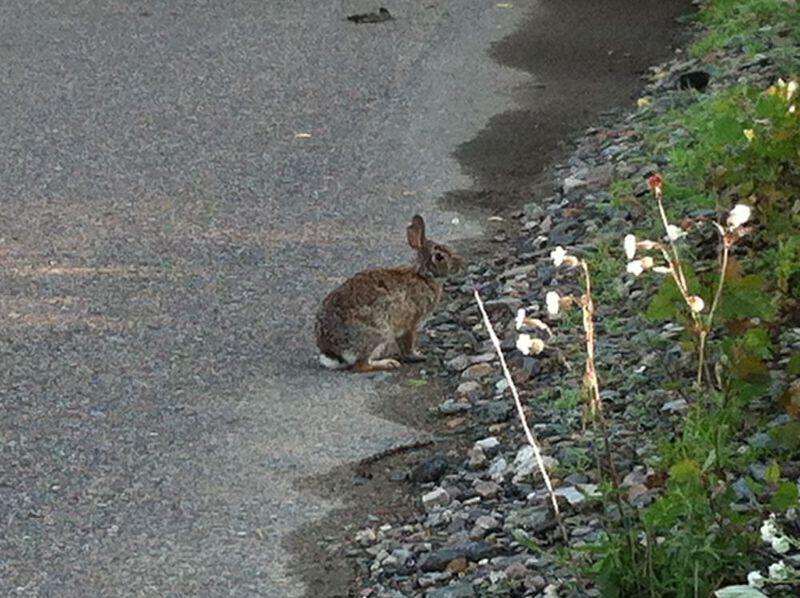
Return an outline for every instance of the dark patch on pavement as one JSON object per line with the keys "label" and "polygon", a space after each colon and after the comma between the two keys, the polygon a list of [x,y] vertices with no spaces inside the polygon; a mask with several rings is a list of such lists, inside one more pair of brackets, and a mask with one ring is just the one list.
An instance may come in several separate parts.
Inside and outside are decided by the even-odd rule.
{"label": "dark patch on pavement", "polygon": [[540,176],[565,150],[565,143],[582,128],[598,122],[604,112],[631,107],[641,84],[641,76],[648,67],[670,57],[681,33],[675,19],[691,10],[688,0],[609,0],[601,2],[590,0],[545,0],[535,3],[524,26],[492,47],[491,55],[499,64],[531,73],[531,82],[514,91],[519,109],[495,115],[477,137],[459,146],[454,154],[464,170],[474,181],[473,189],[449,192],[442,202],[448,209],[498,211],[531,201]]}

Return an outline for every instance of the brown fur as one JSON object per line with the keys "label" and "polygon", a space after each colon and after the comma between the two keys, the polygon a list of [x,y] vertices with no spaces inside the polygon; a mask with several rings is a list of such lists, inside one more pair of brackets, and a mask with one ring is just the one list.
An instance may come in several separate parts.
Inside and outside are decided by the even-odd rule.
{"label": "brown fur", "polygon": [[461,269],[462,259],[450,249],[427,240],[422,218],[416,215],[407,231],[408,244],[417,251],[417,263],[413,265],[363,271],[350,278],[326,297],[317,315],[316,329],[317,345],[323,355],[330,359],[352,366],[353,371],[363,372],[381,369],[393,369],[399,365],[395,360],[381,359],[395,348],[404,360],[420,359],[415,349],[416,333],[421,322],[430,315],[442,295],[442,284],[438,279]]}

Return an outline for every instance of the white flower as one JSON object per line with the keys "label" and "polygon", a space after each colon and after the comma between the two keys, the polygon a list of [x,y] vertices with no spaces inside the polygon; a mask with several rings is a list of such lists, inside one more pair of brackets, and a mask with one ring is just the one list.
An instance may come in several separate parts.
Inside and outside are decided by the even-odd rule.
{"label": "white flower", "polygon": [[527,334],[520,334],[517,339],[516,346],[519,351],[526,355],[541,353],[545,347],[545,343],[540,339],[534,338]]}
{"label": "white flower", "polygon": [[687,300],[690,308],[693,312],[698,313],[704,310],[705,304],[702,298],[698,296],[689,296]]}
{"label": "white flower", "polygon": [[650,269],[654,267],[654,262],[653,258],[649,256],[644,256],[646,257],[642,257],[639,261],[641,262],[642,267],[646,270]]}
{"label": "white flower", "polygon": [[781,533],[774,519],[770,517],[770,519],[765,520],[760,529],[761,538],[764,543],[769,543],[776,537]]}
{"label": "white flower", "polygon": [[565,249],[561,246],[557,246],[550,254],[550,258],[551,258],[555,266],[558,267],[562,265],[567,254]]}
{"label": "white flower", "polygon": [[751,571],[747,576],[748,585],[752,587],[759,588],[764,587],[765,579],[762,574],[758,571]]}
{"label": "white flower", "polygon": [[769,579],[775,581],[782,581],[788,578],[789,573],[787,568],[782,560],[769,566]]}
{"label": "white flower", "polygon": [[749,220],[751,215],[751,208],[743,204],[737,204],[730,212],[727,221],[728,227],[732,229],[741,226]]}
{"label": "white flower", "polygon": [[635,235],[631,234],[627,234],[624,239],[624,249],[628,260],[632,260],[636,254],[637,246],[637,241]]}
{"label": "white flower", "polygon": [[677,240],[686,234],[681,228],[677,226],[672,224],[667,224],[667,236],[669,240],[673,241]]}
{"label": "white flower", "polygon": [[779,554],[784,554],[789,551],[790,547],[789,540],[784,536],[777,536],[772,538],[771,542],[771,546],[773,550]]}
{"label": "white flower", "polygon": [[549,314],[554,315],[558,315],[560,308],[560,299],[559,294],[555,291],[549,291],[546,295],[546,303],[547,309]]}
{"label": "white flower", "polygon": [[520,308],[517,312],[515,322],[515,326],[517,330],[521,329],[523,325],[526,315],[524,308]]}
{"label": "white flower", "polygon": [[787,101],[791,101],[791,100],[798,91],[798,81],[792,80],[787,84],[786,91],[786,97]]}
{"label": "white flower", "polygon": [[644,270],[644,268],[641,260],[635,260],[628,263],[626,269],[627,272],[634,275],[634,276],[638,276],[642,274]]}

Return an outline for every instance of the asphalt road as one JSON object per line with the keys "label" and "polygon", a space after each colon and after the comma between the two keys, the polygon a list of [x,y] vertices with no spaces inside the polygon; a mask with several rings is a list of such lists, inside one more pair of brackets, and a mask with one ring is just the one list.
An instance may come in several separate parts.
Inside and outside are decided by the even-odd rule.
{"label": "asphalt road", "polygon": [[449,224],[454,215],[433,210],[435,199],[448,189],[468,183],[450,153],[511,101],[503,94],[522,74],[498,70],[486,54],[489,42],[512,30],[522,13],[475,1],[386,3],[398,19],[386,25],[354,26],[344,17],[369,3],[322,3],[310,0],[230,2],[17,2],[0,4],[0,263],[0,523],[0,594],[55,596],[146,595],[240,595],[295,596],[302,586],[287,577],[282,540],[286,533],[338,503],[296,493],[292,481],[416,438],[416,432],[371,416],[366,409],[378,399],[372,379],[320,371],[315,361],[310,325],[318,301],[340,278],[361,268],[409,259],[403,227],[415,211],[424,213],[434,234],[444,238],[471,234],[464,224]]}
{"label": "asphalt road", "polygon": [[[524,22],[529,2],[508,7],[480,0],[386,1],[397,21],[370,27],[349,24],[345,15],[375,6],[365,1],[323,3],[310,0],[177,1],[7,0],[0,4],[0,523],[0,595],[32,596],[300,595],[303,585],[289,576],[282,541],[290,531],[341,504],[296,491],[294,481],[417,438],[417,432],[369,414],[378,400],[374,379],[324,371],[316,365],[311,334],[313,314],[321,297],[343,277],[361,268],[405,260],[404,225],[415,211],[425,214],[434,238],[468,238],[480,228],[466,216],[437,208],[437,200],[452,189],[471,189],[482,159],[470,144],[493,115],[516,109],[530,77],[519,64],[499,65],[491,56]],[[459,145],[470,157],[462,166],[452,154]]]}

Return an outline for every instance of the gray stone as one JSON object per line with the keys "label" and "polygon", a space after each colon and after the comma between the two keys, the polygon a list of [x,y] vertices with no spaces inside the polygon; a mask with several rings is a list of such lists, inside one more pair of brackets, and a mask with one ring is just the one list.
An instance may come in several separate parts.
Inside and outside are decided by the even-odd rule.
{"label": "gray stone", "polygon": [[442,455],[434,455],[434,456],[422,462],[415,467],[410,476],[411,481],[418,483],[422,483],[437,482],[446,472],[449,466],[448,460]]}
{"label": "gray stone", "polygon": [[500,492],[501,488],[496,482],[490,481],[477,481],[473,486],[476,492],[483,498],[491,498],[496,496]]}
{"label": "gray stone", "polygon": [[446,490],[440,487],[438,487],[422,496],[422,500],[423,506],[427,512],[438,506],[443,506],[447,504],[451,501],[451,497]]}
{"label": "gray stone", "polygon": [[469,365],[469,359],[465,354],[461,354],[447,362],[446,367],[451,370],[455,371],[460,372],[466,369]]}
{"label": "gray stone", "polygon": [[530,507],[514,510],[507,515],[505,520],[504,529],[511,531],[518,529],[532,530],[538,527],[549,521],[552,517],[549,508],[544,506],[538,507]]}
{"label": "gray stone", "polygon": [[462,378],[465,380],[479,380],[491,374],[494,370],[492,365],[485,363],[478,363],[470,366],[462,372]]}
{"label": "gray stone", "polygon": [[568,177],[563,180],[562,187],[564,194],[567,194],[577,189],[583,188],[587,186],[587,181],[574,177]]}
{"label": "gray stone", "polygon": [[[526,445],[521,448],[516,455],[513,467],[515,474],[513,480],[515,482],[522,481],[526,476],[540,477],[541,475],[534,451],[530,445]],[[542,455],[542,460],[545,466],[548,471],[557,466],[559,462],[554,458],[546,455]]]}
{"label": "gray stone", "polygon": [[476,595],[471,583],[465,582],[461,582],[453,585],[430,590],[425,594],[426,598],[472,598]]}
{"label": "gray stone", "polygon": [[461,383],[457,388],[456,391],[457,396],[466,398],[467,400],[474,401],[480,399],[484,393],[483,386],[479,383],[475,381],[469,381]]}
{"label": "gray stone", "polygon": [[484,403],[480,405],[476,408],[475,413],[480,421],[487,424],[500,423],[507,421],[511,414],[512,408],[508,401],[504,400],[497,400]]}
{"label": "gray stone", "polygon": [[488,460],[483,450],[479,445],[474,445],[470,451],[469,456],[469,460],[468,464],[471,469],[480,469],[484,467]]}
{"label": "gray stone", "polygon": [[456,401],[452,399],[448,399],[439,406],[439,410],[441,414],[449,415],[470,410],[472,407],[471,403],[465,402]]}
{"label": "gray stone", "polygon": [[494,452],[500,445],[499,440],[495,436],[491,436],[482,439],[475,442],[475,445],[480,447],[483,450],[490,453]]}
{"label": "gray stone", "polygon": [[496,553],[496,548],[484,542],[468,542],[468,543],[453,547],[441,548],[423,557],[419,564],[421,570],[426,572],[443,571],[451,561],[461,558],[465,558],[469,561],[476,562],[485,558],[489,558]]}

